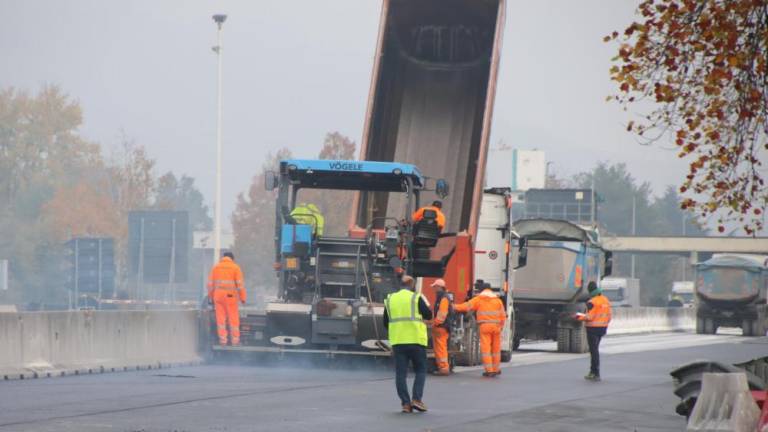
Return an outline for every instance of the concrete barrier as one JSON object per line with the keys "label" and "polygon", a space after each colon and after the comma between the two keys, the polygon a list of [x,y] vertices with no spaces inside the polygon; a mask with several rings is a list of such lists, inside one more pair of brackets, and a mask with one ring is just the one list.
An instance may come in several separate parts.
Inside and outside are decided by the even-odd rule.
{"label": "concrete barrier", "polygon": [[637,308],[614,308],[611,322],[608,328],[608,334],[621,334],[642,333],[674,331],[688,331],[695,330],[696,320],[695,308],[672,308],[650,307],[639,307]]}
{"label": "concrete barrier", "polygon": [[157,368],[169,365],[195,363],[201,361],[198,354],[199,328],[197,311],[73,311],[60,312],[0,313],[0,379],[5,379],[99,372],[140,368]]}

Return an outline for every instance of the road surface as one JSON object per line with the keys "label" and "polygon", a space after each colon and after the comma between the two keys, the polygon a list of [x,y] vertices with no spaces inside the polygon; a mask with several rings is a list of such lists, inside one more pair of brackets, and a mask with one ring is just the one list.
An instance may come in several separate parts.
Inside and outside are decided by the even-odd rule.
{"label": "road surface", "polygon": [[391,372],[387,367],[346,369],[295,365],[271,367],[252,365],[216,365],[57,378],[0,382],[0,431],[118,431],[122,432],[273,431],[535,431],[679,431],[685,429],[684,419],[673,412],[675,403],[669,371],[680,364],[702,358],[733,363],[768,354],[768,338],[745,338],[733,334],[703,335],[674,333],[664,334],[608,337],[603,341],[603,381],[595,384],[582,379],[588,368],[587,355],[554,353],[554,343],[524,343],[498,379],[481,378],[479,368],[462,368],[452,377],[428,377],[424,400],[431,410],[424,414],[400,414]]}

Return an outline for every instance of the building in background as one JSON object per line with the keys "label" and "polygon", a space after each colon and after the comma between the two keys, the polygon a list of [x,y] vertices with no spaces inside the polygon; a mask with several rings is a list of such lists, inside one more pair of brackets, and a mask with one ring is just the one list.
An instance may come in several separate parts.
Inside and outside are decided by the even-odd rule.
{"label": "building in background", "polygon": [[503,144],[490,149],[487,165],[486,187],[509,187],[514,191],[524,192],[529,189],[540,189],[545,187],[546,179],[546,161],[545,152],[540,150],[525,150],[515,149]]}

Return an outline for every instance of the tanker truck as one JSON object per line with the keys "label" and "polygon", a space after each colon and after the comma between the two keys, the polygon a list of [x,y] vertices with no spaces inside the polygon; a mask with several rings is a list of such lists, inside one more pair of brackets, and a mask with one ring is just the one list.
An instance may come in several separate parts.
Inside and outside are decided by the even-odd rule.
{"label": "tanker truck", "polygon": [[[522,339],[540,340],[545,339],[557,340],[557,352],[583,353],[587,351],[585,324],[570,318],[573,313],[585,311],[584,303],[589,297],[587,286],[589,282],[598,282],[602,277],[611,275],[612,254],[602,248],[598,230],[562,220],[548,219],[524,219],[513,222],[513,230],[519,237],[518,243],[527,244],[527,249],[521,251],[527,254],[528,265],[517,270],[514,275],[514,313],[516,318],[514,344],[516,349]],[[520,253],[518,248],[513,254]]]}
{"label": "tanker truck", "polygon": [[700,334],[715,334],[719,326],[741,327],[744,336],[765,336],[768,323],[768,306],[766,302],[766,291],[768,287],[768,256],[735,254],[715,254],[709,260],[695,264],[696,331]]}

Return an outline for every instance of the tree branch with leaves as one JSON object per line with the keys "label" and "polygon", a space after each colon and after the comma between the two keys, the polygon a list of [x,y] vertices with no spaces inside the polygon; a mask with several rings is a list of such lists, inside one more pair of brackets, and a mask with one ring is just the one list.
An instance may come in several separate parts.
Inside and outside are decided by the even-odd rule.
{"label": "tree branch with leaves", "polygon": [[615,32],[604,39],[619,43],[618,53],[610,70],[611,78],[617,83],[619,91],[613,98],[627,108],[631,105],[645,107],[648,100],[653,108],[638,121],[630,121],[626,129],[637,133],[646,145],[671,133],[679,150],[678,157],[690,159],[689,171],[679,190],[683,196],[681,207],[698,213],[704,217],[717,216],[719,232],[725,231],[724,224],[738,220],[747,234],[753,235],[763,227],[763,213],[768,205],[768,190],[765,186],[761,157],[768,148],[768,0],[644,0],[638,7],[639,22],[634,22],[621,34]]}

